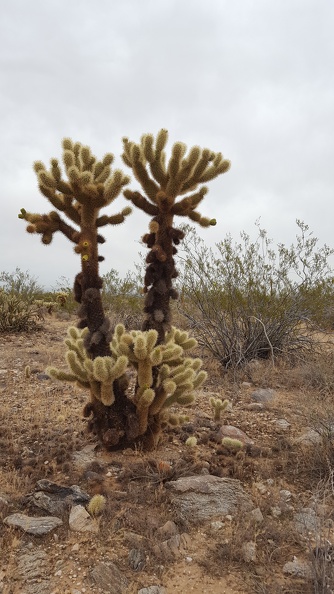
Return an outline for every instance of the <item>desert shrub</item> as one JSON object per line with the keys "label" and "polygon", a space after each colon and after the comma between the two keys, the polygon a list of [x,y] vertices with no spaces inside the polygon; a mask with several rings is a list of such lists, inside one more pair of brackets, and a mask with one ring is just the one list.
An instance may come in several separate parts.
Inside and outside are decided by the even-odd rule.
{"label": "desert shrub", "polygon": [[188,229],[187,240],[184,246],[183,263],[181,311],[196,334],[199,344],[205,347],[225,368],[239,366],[252,360],[262,358],[275,360],[277,356],[302,357],[306,351],[314,350],[315,340],[314,329],[321,322],[321,318],[331,305],[333,280],[328,259],[334,251],[327,246],[318,247],[317,240],[302,221],[297,221],[300,234],[295,243],[289,247],[279,243],[275,250],[266,232],[257,225],[258,238],[254,241],[243,231],[240,242],[234,242],[230,235],[216,245],[216,250],[208,248],[192,229]]}
{"label": "desert shrub", "polygon": [[31,275],[28,271],[23,271],[17,267],[14,272],[1,271],[0,276],[0,332],[15,332],[28,331],[40,328],[40,323],[43,318],[43,309],[41,303],[35,302],[43,293],[43,289],[38,283],[36,278]]}
{"label": "desert shrub", "polygon": [[39,297],[43,292],[43,288],[38,284],[37,279],[30,274],[29,271],[22,271],[18,266],[14,272],[10,272],[2,271],[0,274],[0,285],[4,291],[8,294],[19,296],[22,300],[31,302],[34,299]]}
{"label": "desert shrub", "polygon": [[3,289],[0,289],[0,332],[18,332],[35,330],[40,328],[40,323],[43,318],[43,315],[40,307],[30,300],[21,298],[18,294],[10,293],[5,292]]}
{"label": "desert shrub", "polygon": [[139,281],[134,273],[129,271],[126,274],[122,279],[116,269],[112,269],[103,276],[102,300],[106,311],[112,313],[115,322],[120,322],[124,323],[126,327],[140,327],[140,320],[142,315],[143,303],[143,298]]}

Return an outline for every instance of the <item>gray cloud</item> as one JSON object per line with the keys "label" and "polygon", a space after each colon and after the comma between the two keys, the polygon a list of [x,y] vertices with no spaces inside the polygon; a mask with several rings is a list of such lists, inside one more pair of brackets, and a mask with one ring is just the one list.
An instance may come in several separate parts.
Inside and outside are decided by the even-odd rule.
{"label": "gray cloud", "polygon": [[[25,233],[23,222],[16,218],[21,207],[38,212],[48,212],[48,202],[38,193],[32,162],[38,159],[46,161],[61,154],[61,139],[66,135],[89,145],[98,157],[108,151],[120,156],[123,135],[137,141],[143,132],[157,132],[162,126],[169,129],[171,143],[177,140],[221,150],[232,162],[232,171],[212,183],[202,211],[218,219],[217,228],[198,232],[212,245],[230,231],[235,238],[242,229],[253,233],[254,221],[261,216],[261,223],[277,241],[292,242],[296,231],[295,218],[307,222],[322,242],[332,243],[334,81],[332,73],[334,53],[332,29],[334,5],[326,0],[284,0],[275,3],[264,0],[213,0],[206,2],[195,0],[113,0],[79,1],[3,0],[0,27],[0,100],[2,127],[0,153],[2,192],[2,249],[0,270],[28,269],[46,285],[52,285],[62,275],[72,278],[80,264],[65,239],[59,237],[48,247],[42,246],[38,238]],[[124,226],[109,230],[103,252],[106,257],[102,272],[114,267],[122,273],[131,268],[148,221],[142,213],[135,213]],[[121,197],[115,201],[115,212],[124,204]],[[118,156],[115,165],[122,165]]]}

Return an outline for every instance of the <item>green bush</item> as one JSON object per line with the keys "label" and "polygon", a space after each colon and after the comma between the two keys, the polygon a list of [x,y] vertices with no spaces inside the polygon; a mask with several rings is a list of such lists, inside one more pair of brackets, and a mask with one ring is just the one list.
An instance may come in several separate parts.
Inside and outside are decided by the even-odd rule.
{"label": "green bush", "polygon": [[17,295],[25,301],[31,301],[39,297],[43,292],[43,288],[38,283],[36,278],[32,276],[28,271],[22,271],[18,266],[13,273],[4,271],[0,272],[0,287],[7,293],[13,295]]}
{"label": "green bush", "polygon": [[201,239],[196,236],[193,229],[189,227],[183,255],[182,296],[179,307],[195,332],[200,345],[208,349],[225,368],[239,366],[257,358],[274,359],[280,355],[301,356],[307,351],[315,347],[314,327],[325,321],[333,300],[333,277],[328,258],[334,253],[328,246],[318,247],[318,241],[303,222],[297,221],[299,232],[295,244],[288,247],[280,243],[274,250],[266,231],[257,226],[259,237],[254,241],[243,231],[239,243],[233,241],[230,235],[216,245],[216,251],[206,247]]}

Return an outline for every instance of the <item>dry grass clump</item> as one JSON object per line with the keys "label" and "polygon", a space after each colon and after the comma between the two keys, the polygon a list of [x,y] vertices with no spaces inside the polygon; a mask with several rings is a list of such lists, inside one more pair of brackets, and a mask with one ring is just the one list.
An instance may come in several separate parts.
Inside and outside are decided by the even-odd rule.
{"label": "dry grass clump", "polygon": [[286,379],[291,388],[302,388],[317,391],[318,397],[331,396],[334,394],[334,352],[325,351],[320,356],[316,355],[309,358],[307,362],[304,362],[300,365],[288,371]]}

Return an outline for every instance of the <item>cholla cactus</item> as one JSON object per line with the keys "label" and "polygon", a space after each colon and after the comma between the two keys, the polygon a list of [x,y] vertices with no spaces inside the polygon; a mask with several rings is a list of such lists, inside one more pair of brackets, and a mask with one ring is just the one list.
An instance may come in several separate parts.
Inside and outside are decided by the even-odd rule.
{"label": "cholla cactus", "polygon": [[[195,399],[195,390],[205,381],[207,374],[201,368],[203,362],[199,359],[193,359],[187,356],[188,351],[197,345],[196,339],[189,338],[188,333],[172,328],[163,345],[157,345],[158,336],[156,330],[126,332],[123,325],[116,326],[111,345],[111,356],[98,357],[91,361],[85,349],[85,339],[88,329],[81,330],[74,327],[68,328],[68,336],[65,342],[67,347],[66,360],[69,368],[68,372],[51,367],[46,372],[55,379],[76,382],[79,386],[90,389],[94,399],[109,407],[115,403],[114,385],[116,379],[126,395],[127,382],[126,371],[129,364],[136,369],[138,378],[135,394],[127,397],[136,412],[131,430],[133,434],[137,431],[137,437],[143,437],[148,431],[152,445],[158,441],[161,428],[167,425],[179,425],[188,420],[186,416],[168,412],[170,407],[191,405]],[[91,410],[88,404],[87,410],[89,415]]]}
{"label": "cholla cactus", "polygon": [[221,418],[221,413],[225,410],[226,410],[229,404],[230,404],[229,400],[226,399],[223,401],[219,398],[210,397],[210,403],[213,409],[214,413],[214,420],[218,422]]}
{"label": "cholla cactus", "polygon": [[240,440],[228,437],[224,437],[221,442],[223,446],[227,449],[232,452],[237,452],[243,448],[243,444]]}
{"label": "cholla cactus", "polygon": [[[149,232],[142,237],[150,251],[146,259],[147,267],[144,282],[146,320],[142,330],[157,329],[159,342],[163,342],[165,333],[171,325],[170,299],[177,299],[178,295],[172,284],[177,274],[173,257],[177,252],[176,247],[184,237],[184,232],[173,226],[175,216],[186,217],[204,227],[217,224],[215,219],[202,217],[197,208],[209,189],[203,184],[226,172],[230,166],[230,162],[224,159],[221,153],[216,153],[208,149],[202,149],[197,146],[191,148],[188,154],[186,145],[180,142],[174,144],[168,164],[166,164],[165,146],[168,138],[168,132],[163,128],[158,134],[155,140],[152,134],[143,134],[140,145],[123,138],[124,150],[122,157],[126,165],[130,167],[146,195],[126,189],[123,195],[136,206],[152,217],[149,227]],[[181,200],[177,201],[177,196],[182,196]]]}
{"label": "cholla cactus", "polygon": [[100,162],[91,152],[90,148],[78,142],[74,143],[66,137],[63,141],[63,163],[68,180],[63,179],[58,159],[52,159],[49,171],[41,161],[34,162],[34,169],[38,177],[39,189],[55,209],[44,215],[30,213],[22,208],[18,216],[28,222],[27,232],[41,234],[43,244],[50,244],[54,234],[59,231],[74,244],[74,251],[81,256],[81,271],[75,279],[74,292],[76,301],[80,303],[80,327],[88,327],[90,333],[86,335],[86,346],[92,357],[108,355],[108,340],[109,322],[104,314],[101,297],[102,280],[99,276],[98,263],[105,258],[98,254],[98,244],[104,243],[105,239],[98,232],[101,227],[108,225],[116,225],[122,223],[130,212],[131,208],[125,208],[116,215],[101,214],[100,211],[114,200],[130,179],[119,170],[110,171],[114,156],[108,152]]}
{"label": "cholla cactus", "polygon": [[[68,139],[63,140],[63,163],[68,180],[64,180],[58,161],[52,158],[49,171],[39,160],[34,166],[40,190],[55,209],[44,215],[29,213],[23,208],[18,217],[28,222],[27,232],[41,234],[43,244],[50,244],[55,232],[60,231],[74,244],[74,251],[81,257],[81,271],[76,277],[74,285],[75,300],[80,303],[78,328],[70,327],[66,339],[68,372],[50,367],[47,372],[56,379],[75,382],[82,387],[90,390],[91,398],[84,408],[84,416],[89,419],[88,427],[96,432],[104,445],[109,449],[127,447],[139,442],[149,446],[157,443],[161,429],[169,425],[176,426],[188,420],[187,416],[174,411],[174,407],[192,405],[196,390],[207,378],[200,359],[189,357],[189,352],[198,343],[186,333],[171,326],[170,300],[178,296],[172,284],[177,275],[173,256],[185,233],[173,226],[175,215],[187,217],[203,226],[215,225],[215,219],[202,217],[196,209],[207,192],[206,183],[229,169],[230,163],[220,154],[194,146],[188,153],[185,145],[179,142],[174,145],[167,166],[164,149],[167,141],[167,130],[161,130],[156,139],[150,134],[143,135],[140,145],[124,139],[123,161],[132,169],[146,196],[135,191],[125,190],[123,195],[134,205],[151,216],[149,231],[143,239],[149,249],[144,285],[146,318],[141,331],[126,332],[124,326],[120,325],[113,329],[104,312],[101,296],[102,281],[99,275],[99,262],[104,259],[98,252],[98,246],[105,241],[99,232],[101,227],[122,223],[131,210],[128,206],[117,214],[110,216],[99,212],[114,200],[130,179],[120,171],[111,171],[113,156],[109,153],[99,162],[89,148]],[[136,370],[137,378],[134,390],[128,389],[127,370],[130,366]]]}

